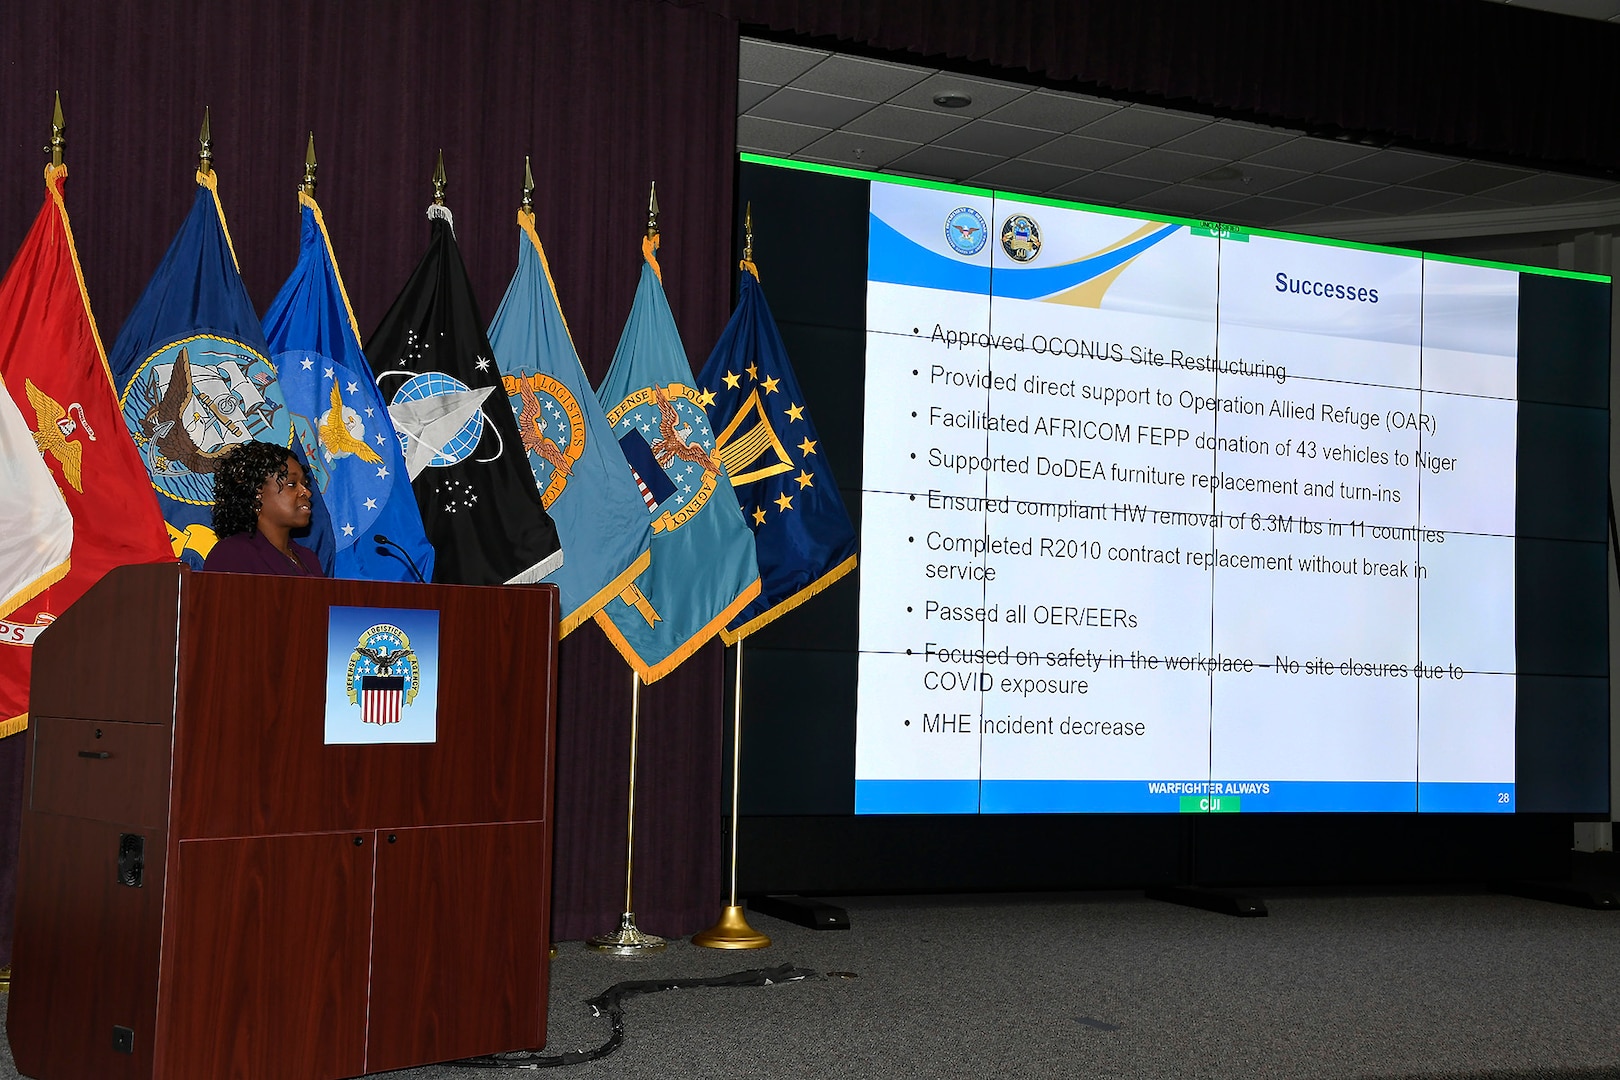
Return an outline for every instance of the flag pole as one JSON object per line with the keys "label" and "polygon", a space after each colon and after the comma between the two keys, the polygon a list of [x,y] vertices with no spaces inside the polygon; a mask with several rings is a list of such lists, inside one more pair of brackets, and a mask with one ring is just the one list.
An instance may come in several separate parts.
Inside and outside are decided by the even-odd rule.
{"label": "flag pole", "polygon": [[[764,948],[772,944],[769,937],[751,927],[737,898],[737,859],[739,826],[742,677],[744,635],[736,640],[734,685],[732,798],[730,828],[729,883],[728,903],[715,925],[691,938],[694,945],[710,948],[738,950]],[[750,202],[745,209],[745,232],[744,263],[752,262],[752,223]]]}
{"label": "flag pole", "polygon": [[636,771],[640,693],[641,681],[637,672],[632,671],[632,693],[626,873],[625,878],[625,902],[618,929],[612,933],[596,936],[586,940],[587,947],[610,955],[630,957],[665,948],[667,943],[663,938],[641,932],[635,924],[632,901]]}
{"label": "flag pole", "polygon": [[735,649],[735,665],[733,723],[733,755],[729,879],[729,901],[715,926],[693,936],[692,943],[702,947],[733,950],[766,948],[772,943],[769,937],[751,927],[737,898],[737,864],[739,813],[741,730],[740,718],[742,695],[743,637],[738,637]]}

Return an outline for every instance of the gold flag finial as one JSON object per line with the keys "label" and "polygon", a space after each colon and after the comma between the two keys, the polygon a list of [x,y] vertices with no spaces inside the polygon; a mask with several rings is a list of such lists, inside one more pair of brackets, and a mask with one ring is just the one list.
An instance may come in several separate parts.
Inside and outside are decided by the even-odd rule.
{"label": "gold flag finial", "polygon": [[439,151],[437,162],[432,179],[433,189],[433,196],[432,203],[436,206],[443,206],[447,180],[444,163],[442,147]]}
{"label": "gold flag finial", "polygon": [[535,185],[530,164],[530,159],[526,154],[525,161],[525,169],[521,205],[522,210],[532,213],[533,209],[533,196]]}
{"label": "gold flag finial", "polygon": [[53,112],[51,137],[49,143],[44,149],[51,157],[51,165],[60,167],[63,162],[63,153],[65,146],[65,125],[59,91],[56,91]]}
{"label": "gold flag finial", "polygon": [[743,256],[745,261],[752,261],[752,244],[753,236],[752,232],[751,201],[745,207],[745,246]]}
{"label": "gold flag finial", "polygon": [[656,194],[656,182],[654,181],[651,186],[650,198],[648,208],[647,235],[651,237],[657,235],[659,231],[658,221],[659,217],[659,209]]}
{"label": "gold flag finial", "polygon": [[205,106],[204,116],[199,137],[200,145],[198,171],[205,175],[212,171],[211,163],[213,159],[210,125],[210,114],[208,106]]}
{"label": "gold flag finial", "polygon": [[317,182],[316,177],[317,165],[312,130],[308,138],[304,167],[304,174],[298,190],[313,199],[315,195]]}

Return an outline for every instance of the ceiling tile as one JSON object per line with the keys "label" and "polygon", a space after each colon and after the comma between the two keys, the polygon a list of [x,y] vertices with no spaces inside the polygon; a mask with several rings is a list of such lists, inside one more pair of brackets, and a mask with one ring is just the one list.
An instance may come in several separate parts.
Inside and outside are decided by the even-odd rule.
{"label": "ceiling tile", "polygon": [[[1374,212],[1363,210],[1356,210],[1341,206],[1326,206],[1297,216],[1289,220],[1292,227],[1299,227],[1308,225],[1342,223],[1348,223],[1382,216]],[[1318,235],[1324,235],[1313,228],[1312,233]]]}
{"label": "ceiling tile", "polygon": [[1606,199],[1620,197],[1620,186],[1600,180],[1550,173],[1544,173],[1493,189],[1490,197],[1514,201],[1522,205]]}
{"label": "ceiling tile", "polygon": [[1338,203],[1380,190],[1380,185],[1369,182],[1322,174],[1311,174],[1291,183],[1272,189],[1271,194],[1277,197],[1313,203],[1322,206]]}
{"label": "ceiling tile", "polygon": [[1201,216],[1212,213],[1242,198],[1231,193],[1210,189],[1193,188],[1181,185],[1172,185],[1135,200],[1135,205],[1154,211],[1181,216]]}
{"label": "ceiling tile", "polygon": [[738,85],[738,111],[739,115],[746,113],[756,105],[778,89],[775,85],[745,81],[740,81]]}
{"label": "ceiling tile", "polygon": [[846,130],[888,138],[901,139],[920,143],[930,142],[970,121],[968,117],[937,109],[927,110],[909,108],[885,103],[876,107],[845,125]]}
{"label": "ceiling tile", "polygon": [[[1198,186],[1207,186],[1230,190],[1242,195],[1253,196],[1270,192],[1275,189],[1304,178],[1310,174],[1300,171],[1252,164],[1244,160],[1217,169],[1211,174],[1201,174],[1190,178],[1189,183]],[[1235,169],[1238,175],[1229,175],[1228,169]]]}
{"label": "ceiling tile", "polygon": [[1228,223],[1253,227],[1272,227],[1291,218],[1311,212],[1320,208],[1313,204],[1264,196],[1256,196],[1236,202],[1222,208],[1221,216]]}
{"label": "ceiling tile", "polygon": [[1079,129],[1084,136],[1148,147],[1157,146],[1172,139],[1186,135],[1208,125],[1211,121],[1207,119],[1201,121],[1193,118],[1138,106],[1132,106],[1119,110]]}
{"label": "ceiling tile", "polygon": [[1162,148],[1234,160],[1252,155],[1294,138],[1294,133],[1226,121],[1217,121],[1209,125],[1164,143]]}
{"label": "ceiling tile", "polygon": [[1341,203],[1353,209],[1363,209],[1391,215],[1405,214],[1428,210],[1450,198],[1446,194],[1409,188],[1389,186]]}
{"label": "ceiling tile", "polygon": [[1058,133],[1070,132],[1118,110],[1122,106],[1091,99],[1036,90],[990,113],[989,118],[996,121]]}
{"label": "ceiling tile", "polygon": [[1161,149],[1151,149],[1115,164],[1111,170],[1123,175],[1167,182],[1179,182],[1220,167],[1222,163],[1221,159]]}
{"label": "ceiling tile", "polygon": [[1375,149],[1356,144],[1312,137],[1298,137],[1293,140],[1248,156],[1247,160],[1258,164],[1313,172],[1327,170],[1356,161],[1376,153]]}
{"label": "ceiling tile", "polygon": [[1116,208],[1167,186],[1153,181],[1101,173],[1092,173],[1068,184],[1062,185],[1054,191],[1064,197]]}
{"label": "ceiling tile", "polygon": [[978,186],[995,188],[1003,191],[1042,194],[1076,179],[1080,174],[1080,170],[1063,166],[1022,160],[1009,160],[996,165],[973,177],[970,182]]}
{"label": "ceiling tile", "polygon": [[1620,3],[1615,0],[1513,0],[1514,6],[1589,19],[1611,21],[1620,15]]}
{"label": "ceiling tile", "polygon": [[1015,158],[1036,146],[1051,141],[1052,133],[984,120],[974,120],[936,140],[937,145],[999,155],[1004,158]]}
{"label": "ceiling tile", "polygon": [[1057,138],[1030,150],[1024,157],[1038,162],[1056,164],[1088,169],[1102,169],[1141,152],[1139,147],[1073,135]]}
{"label": "ceiling tile", "polygon": [[943,147],[935,144],[920,148],[896,160],[889,165],[888,170],[906,173],[917,172],[931,176],[941,176],[959,180],[978,173],[1002,161],[1000,156]]}
{"label": "ceiling tile", "polygon": [[802,148],[795,156],[803,159],[821,161],[867,169],[878,169],[916,148],[916,143],[885,139],[842,130],[832,132]]}
{"label": "ceiling tile", "polygon": [[932,70],[835,54],[793,80],[793,86],[803,89],[819,91],[876,103],[885,101],[928,77]]}
{"label": "ceiling tile", "polygon": [[762,118],[821,127],[830,129],[839,127],[870,109],[870,103],[844,97],[785,87],[751,109],[748,115]]}
{"label": "ceiling tile", "polygon": [[738,119],[738,145],[740,150],[782,154],[791,154],[818,138],[826,134],[822,129],[747,116]]}
{"label": "ceiling tile", "polygon": [[1485,164],[1477,162],[1462,162],[1436,172],[1430,173],[1412,181],[1413,186],[1461,195],[1474,195],[1511,182],[1527,179],[1536,174],[1528,170]]}
{"label": "ceiling tile", "polygon": [[1455,159],[1407,151],[1386,149],[1323,171],[1352,178],[1388,184],[1400,184],[1447,167],[1455,163]]}
{"label": "ceiling tile", "polygon": [[[1030,93],[1028,88],[1007,84],[969,78],[939,71],[891,99],[892,104],[933,111],[942,111],[970,117],[980,117]],[[933,97],[943,93],[963,93],[972,99],[971,105],[958,109],[945,110],[933,103]]]}
{"label": "ceiling tile", "polygon": [[1440,203],[1427,210],[1426,213],[1441,214],[1464,213],[1478,213],[1490,211],[1515,210],[1519,209],[1517,204],[1485,196],[1464,196]]}
{"label": "ceiling tile", "polygon": [[830,56],[829,52],[743,38],[740,43],[739,60],[739,79],[779,85],[784,85]]}

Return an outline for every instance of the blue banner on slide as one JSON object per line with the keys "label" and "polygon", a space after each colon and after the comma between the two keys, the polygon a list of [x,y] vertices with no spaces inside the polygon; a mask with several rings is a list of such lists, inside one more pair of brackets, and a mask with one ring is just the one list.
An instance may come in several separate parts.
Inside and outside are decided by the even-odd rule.
{"label": "blue banner on slide", "polygon": [[1420,812],[1453,813],[1513,813],[1516,808],[1516,793],[1514,783],[1462,783],[1420,782],[1418,786],[1418,808]]}
{"label": "blue banner on slide", "polygon": [[855,814],[975,814],[979,812],[979,782],[975,780],[856,780]]}
{"label": "blue banner on slide", "polygon": [[1389,812],[1508,813],[1514,812],[1514,784],[1292,781],[1139,781],[990,780],[856,780],[856,814],[1067,813],[1278,813],[1311,812],[1377,813]]}

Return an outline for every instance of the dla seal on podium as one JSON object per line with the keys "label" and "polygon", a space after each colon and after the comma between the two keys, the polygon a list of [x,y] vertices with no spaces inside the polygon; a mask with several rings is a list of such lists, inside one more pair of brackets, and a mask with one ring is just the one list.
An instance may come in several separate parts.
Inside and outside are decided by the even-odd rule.
{"label": "dla seal on podium", "polygon": [[332,606],[329,610],[325,726],[325,744],[434,743],[436,738],[439,661],[439,612],[432,610]]}

